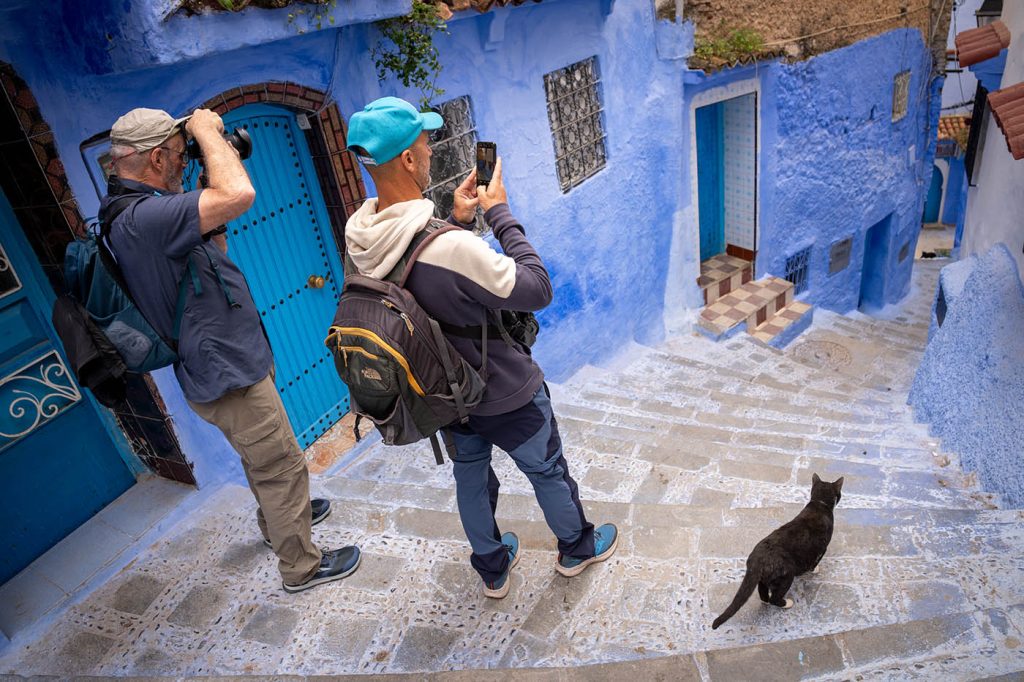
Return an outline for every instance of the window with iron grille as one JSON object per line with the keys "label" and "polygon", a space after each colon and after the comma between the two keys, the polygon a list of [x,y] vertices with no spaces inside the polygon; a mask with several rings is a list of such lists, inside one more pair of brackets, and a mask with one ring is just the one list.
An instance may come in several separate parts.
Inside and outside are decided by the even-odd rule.
{"label": "window with iron grille", "polygon": [[895,74],[893,85],[892,116],[892,122],[900,121],[906,114],[907,110],[909,93],[910,79],[911,74],[909,70]]}
{"label": "window with iron grille", "polygon": [[606,138],[601,115],[603,110],[599,88],[600,76],[596,57],[592,57],[544,75],[548,115],[554,143],[557,174],[561,191],[565,193],[606,166]]}
{"label": "window with iron grille", "polygon": [[[443,102],[434,109],[444,118],[444,126],[431,132],[429,145],[433,153],[431,161],[431,184],[424,193],[426,197],[435,202],[435,216],[443,220],[450,214],[453,206],[453,193],[475,167],[477,137],[470,98],[463,96]],[[487,230],[481,212],[477,211],[475,232],[481,233]]]}
{"label": "window with iron grille", "polygon": [[811,250],[811,247],[807,247],[788,257],[785,263],[785,277],[784,279],[794,284],[794,294],[799,294],[807,289],[808,275],[808,268]]}

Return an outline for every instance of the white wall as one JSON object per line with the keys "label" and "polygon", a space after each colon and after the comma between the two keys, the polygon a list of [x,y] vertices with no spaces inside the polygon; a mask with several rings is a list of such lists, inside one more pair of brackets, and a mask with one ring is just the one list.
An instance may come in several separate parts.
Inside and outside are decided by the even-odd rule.
{"label": "white wall", "polygon": [[[954,109],[946,109],[960,103],[972,100],[976,91],[977,79],[966,67],[962,73],[948,73],[942,92],[942,115],[971,114],[971,107],[961,107]],[[949,29],[947,44],[947,49],[955,49],[955,34],[978,27],[975,14],[984,0],[952,0],[956,3]],[[958,68],[956,62],[949,62],[949,68]]]}
{"label": "white wall", "polygon": [[[971,254],[985,254],[994,243],[1003,242],[1017,262],[1018,270],[1024,275],[1024,173],[1024,159],[1014,160],[1007,148],[1005,137],[991,117],[983,143],[984,149],[975,179],[976,186],[969,189],[965,223],[960,254],[963,258]],[[1004,88],[1024,81],[1024,2],[1004,2],[1002,20],[1010,30],[1011,36],[1006,65],[1001,83]]]}

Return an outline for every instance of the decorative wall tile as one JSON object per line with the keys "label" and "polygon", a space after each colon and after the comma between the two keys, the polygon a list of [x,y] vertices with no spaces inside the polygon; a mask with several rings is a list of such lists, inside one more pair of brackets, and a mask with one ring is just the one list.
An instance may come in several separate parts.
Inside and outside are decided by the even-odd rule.
{"label": "decorative wall tile", "polygon": [[728,243],[751,251],[755,250],[756,163],[756,95],[752,93],[724,102],[724,166],[725,238]]}

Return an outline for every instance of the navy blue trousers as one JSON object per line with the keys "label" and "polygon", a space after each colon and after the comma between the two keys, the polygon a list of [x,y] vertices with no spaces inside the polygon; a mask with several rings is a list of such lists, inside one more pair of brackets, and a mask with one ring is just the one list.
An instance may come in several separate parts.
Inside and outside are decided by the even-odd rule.
{"label": "navy blue trousers", "polygon": [[458,507],[463,526],[472,549],[471,564],[485,582],[494,582],[505,572],[509,560],[501,540],[501,533],[494,517],[497,505],[500,484],[491,466],[492,449],[495,445],[507,452],[532,485],[548,526],[557,538],[559,552],[568,556],[587,558],[594,556],[594,526],[587,521],[578,493],[577,484],[569,474],[546,386],[542,386],[529,403],[514,411],[494,416],[471,416],[468,423],[449,427],[456,449],[453,461]]}

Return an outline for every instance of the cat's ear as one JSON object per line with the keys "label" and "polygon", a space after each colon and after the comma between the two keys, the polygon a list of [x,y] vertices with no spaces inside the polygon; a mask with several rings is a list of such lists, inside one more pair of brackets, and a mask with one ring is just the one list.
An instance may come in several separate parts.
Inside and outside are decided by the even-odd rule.
{"label": "cat's ear", "polygon": [[840,477],[839,479],[835,481],[832,485],[836,493],[840,493],[844,482],[844,477]]}
{"label": "cat's ear", "polygon": [[816,485],[817,484],[821,482],[821,480],[819,476],[815,473],[813,474],[812,475],[812,483]]}

